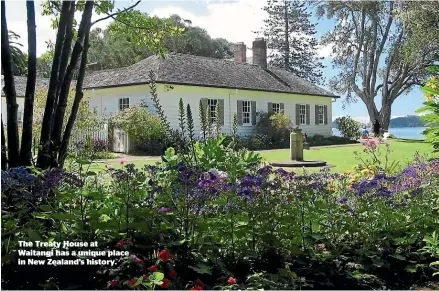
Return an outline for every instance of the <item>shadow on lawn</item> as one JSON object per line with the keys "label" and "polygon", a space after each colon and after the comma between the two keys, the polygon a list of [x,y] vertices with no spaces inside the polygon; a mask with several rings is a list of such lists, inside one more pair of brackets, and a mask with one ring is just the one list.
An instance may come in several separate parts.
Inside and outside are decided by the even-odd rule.
{"label": "shadow on lawn", "polygon": [[394,138],[389,140],[395,141],[407,143],[426,143],[426,141],[425,140],[417,139],[406,139],[398,138]]}

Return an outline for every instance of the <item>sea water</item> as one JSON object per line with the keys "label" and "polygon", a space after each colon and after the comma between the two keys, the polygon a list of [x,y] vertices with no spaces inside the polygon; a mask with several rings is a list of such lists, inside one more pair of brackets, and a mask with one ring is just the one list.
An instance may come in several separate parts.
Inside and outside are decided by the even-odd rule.
{"label": "sea water", "polygon": [[[388,132],[392,135],[398,138],[413,139],[425,139],[425,136],[421,133],[427,128],[423,127],[405,127],[403,128],[389,128]],[[334,136],[340,136],[340,132],[338,129],[334,128],[332,130]]]}

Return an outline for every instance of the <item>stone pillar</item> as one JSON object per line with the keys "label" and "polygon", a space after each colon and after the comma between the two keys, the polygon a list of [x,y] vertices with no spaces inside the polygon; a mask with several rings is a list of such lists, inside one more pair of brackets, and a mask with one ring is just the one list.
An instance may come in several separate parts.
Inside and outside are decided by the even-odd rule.
{"label": "stone pillar", "polygon": [[302,161],[303,161],[303,136],[301,132],[301,130],[294,130],[290,135],[290,156],[291,160]]}

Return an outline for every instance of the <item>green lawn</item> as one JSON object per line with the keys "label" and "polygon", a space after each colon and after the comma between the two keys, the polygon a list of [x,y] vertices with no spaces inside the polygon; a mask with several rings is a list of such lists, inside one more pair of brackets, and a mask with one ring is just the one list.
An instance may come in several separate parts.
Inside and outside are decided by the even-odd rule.
{"label": "green lawn", "polygon": [[[354,154],[355,151],[362,152],[364,146],[360,145],[354,145],[350,146],[344,146],[329,148],[319,148],[311,150],[304,150],[304,160],[321,160],[325,161],[330,165],[336,166],[331,171],[338,172],[343,172],[347,170],[351,170],[358,163]],[[428,154],[430,157],[439,156],[438,153],[432,154],[433,148],[431,145],[422,141],[410,140],[389,140],[391,151],[390,156],[390,161],[399,161],[404,164],[406,162],[411,160],[417,151],[422,155]],[[289,150],[279,150],[277,151],[263,151],[259,153],[268,161],[272,161],[289,160]]]}
{"label": "green lawn", "polygon": [[[362,145],[353,145],[351,146],[344,146],[329,148],[315,148],[311,150],[304,150],[304,160],[322,160],[335,167],[330,169],[334,172],[342,172],[349,170],[358,163],[355,158],[354,152],[357,151],[362,152]],[[397,160],[404,164],[406,162],[412,159],[417,150],[422,155],[428,154],[431,157],[435,156],[438,157],[438,153],[432,154],[433,149],[431,145],[422,141],[408,140],[391,140],[390,142],[392,151],[390,155],[390,161]],[[260,151],[259,153],[264,157],[267,162],[274,161],[289,160],[289,150],[275,150],[273,151]],[[104,170],[106,165],[110,165],[115,168],[121,168],[122,166],[118,160],[106,163],[97,163],[92,165],[91,169],[97,171]],[[129,161],[129,163],[134,163],[138,167],[142,167],[146,164],[154,164],[161,159],[157,157],[157,160],[139,160]],[[319,169],[317,168],[307,168],[313,172]],[[298,167],[292,170],[298,170]]]}

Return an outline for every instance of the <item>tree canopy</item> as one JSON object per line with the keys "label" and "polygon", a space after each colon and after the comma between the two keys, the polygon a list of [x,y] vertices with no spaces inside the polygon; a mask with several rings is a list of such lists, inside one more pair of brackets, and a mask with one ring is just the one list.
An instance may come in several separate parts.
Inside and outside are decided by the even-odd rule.
{"label": "tree canopy", "polygon": [[[46,73],[49,78],[49,82],[41,125],[41,130],[36,165],[40,168],[45,169],[49,167],[62,167],[66,158],[69,141],[83,98],[82,88],[87,61],[90,31],[93,25],[103,20],[112,18],[117,22],[123,23],[122,28],[133,27],[133,31],[141,29],[139,42],[147,46],[150,51],[160,54],[164,51],[162,43],[164,37],[180,32],[179,27],[149,18],[139,19],[139,12],[132,10],[140,1],[126,8],[115,10],[114,1],[46,1],[43,12],[54,16],[52,26],[57,32],[56,40],[49,53],[44,58],[46,67],[50,67],[50,71]],[[2,168],[22,166],[28,166],[32,164],[33,119],[37,62],[36,53],[36,22],[34,1],[26,1],[28,38],[27,79],[24,106],[24,113],[22,137],[20,142],[18,136],[17,106],[13,65],[13,51],[9,36],[6,15],[6,1],[1,1],[1,21],[2,25],[1,48],[2,70],[4,77],[4,90],[7,108],[7,150],[2,126]],[[93,13],[103,16],[94,22],[90,19]],[[74,94],[71,94],[72,80],[76,74]],[[82,16],[79,25],[75,20],[75,12]]]}
{"label": "tree canopy", "polygon": [[[107,69],[123,67],[133,64],[154,54],[168,52],[181,53],[222,59],[233,57],[232,47],[231,43],[222,38],[212,39],[207,32],[207,31],[199,27],[191,26],[191,21],[182,19],[179,15],[172,15],[168,18],[163,18],[151,17],[146,14],[138,12],[136,16],[138,20],[137,25],[134,29],[125,25],[123,20],[111,23],[107,29],[103,29],[97,28],[91,31],[90,36],[89,63],[99,63],[101,69]],[[175,28],[175,33],[163,35],[146,35],[140,23],[151,20],[156,25],[167,25]],[[159,52],[155,52],[148,48],[144,41],[145,39],[159,41],[163,43],[163,51]]]}
{"label": "tree canopy", "polygon": [[294,73],[298,76],[318,84],[323,84],[324,80],[321,70],[324,67],[320,59],[317,55],[318,42],[314,37],[316,33],[316,24],[311,23],[310,18],[312,14],[308,11],[306,3],[302,1],[272,0],[268,0],[264,10],[268,13],[268,17],[264,21],[265,25],[262,32],[267,40],[267,48],[273,50],[269,57],[271,66],[283,68]]}
{"label": "tree canopy", "polygon": [[[347,96],[346,102],[352,102],[358,98],[363,101],[367,108],[372,123],[376,118],[384,129],[388,128],[391,115],[391,106],[398,97],[412,89],[414,85],[418,85],[430,74],[424,69],[434,62],[434,55],[439,51],[439,39],[437,34],[438,20],[438,2],[430,2],[426,5],[418,5],[418,2],[406,1],[331,1],[321,3],[318,7],[319,15],[335,19],[337,25],[322,38],[325,45],[331,45],[333,50],[333,63],[339,70],[339,74],[329,81],[331,89]],[[374,100],[380,95],[381,107],[379,110]]]}

